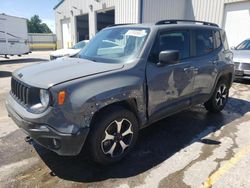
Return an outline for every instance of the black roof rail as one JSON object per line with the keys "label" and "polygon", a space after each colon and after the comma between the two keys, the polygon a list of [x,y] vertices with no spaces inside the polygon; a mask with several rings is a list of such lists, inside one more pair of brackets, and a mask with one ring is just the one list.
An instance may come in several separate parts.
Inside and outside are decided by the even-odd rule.
{"label": "black roof rail", "polygon": [[180,20],[176,19],[178,20],[171,19],[173,20],[169,19],[171,20],[161,20],[155,23],[155,25],[171,24],[178,24],[178,22],[185,22],[196,23],[200,23],[204,25],[210,26],[219,27],[217,24],[209,22],[202,21],[192,20],[184,20],[178,19]]}

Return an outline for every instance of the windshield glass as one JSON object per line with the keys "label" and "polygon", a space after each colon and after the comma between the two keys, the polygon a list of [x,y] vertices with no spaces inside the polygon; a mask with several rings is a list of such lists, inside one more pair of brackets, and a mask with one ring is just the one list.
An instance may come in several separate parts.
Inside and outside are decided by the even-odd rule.
{"label": "windshield glass", "polygon": [[112,28],[106,29],[99,32],[91,41],[85,49],[80,52],[79,57],[84,59],[88,59],[94,61],[100,62],[117,63],[126,61],[135,58],[140,52],[145,42],[149,32],[149,29],[139,28]]}
{"label": "windshield glass", "polygon": [[86,41],[82,41],[77,43],[71,48],[74,49],[81,49],[85,47],[87,43]]}
{"label": "windshield glass", "polygon": [[236,50],[250,50],[250,40],[246,40],[244,41],[236,47]]}

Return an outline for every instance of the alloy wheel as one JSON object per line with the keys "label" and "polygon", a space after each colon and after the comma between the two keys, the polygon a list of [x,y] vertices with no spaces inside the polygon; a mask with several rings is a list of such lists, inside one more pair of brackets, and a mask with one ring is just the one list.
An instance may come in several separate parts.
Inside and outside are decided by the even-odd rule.
{"label": "alloy wheel", "polygon": [[220,107],[224,105],[226,102],[228,94],[227,86],[225,84],[221,84],[217,91],[215,98],[216,104],[216,105]]}
{"label": "alloy wheel", "polygon": [[123,119],[119,121],[117,120],[114,121],[109,124],[104,133],[103,139],[101,143],[101,147],[104,154],[113,158],[121,156],[124,152],[130,145],[133,139],[133,134],[134,134],[132,126],[132,123],[127,119],[123,118]]}

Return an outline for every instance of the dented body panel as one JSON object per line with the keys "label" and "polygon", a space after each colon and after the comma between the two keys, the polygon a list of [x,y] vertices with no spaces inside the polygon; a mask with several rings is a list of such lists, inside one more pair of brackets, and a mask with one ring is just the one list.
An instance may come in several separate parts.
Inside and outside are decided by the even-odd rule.
{"label": "dented body panel", "polygon": [[[40,114],[34,114],[20,104],[10,93],[6,101],[6,106],[9,114],[19,127],[23,129],[37,142],[47,148],[61,155],[77,155],[81,150],[87,137],[88,133],[91,128],[93,119],[98,112],[108,106],[123,102],[132,102],[133,110],[138,120],[141,129],[156,121],[194,105],[205,102],[212,94],[216,84],[221,76],[232,74],[234,67],[230,56],[230,52],[223,50],[222,46],[218,51],[208,55],[205,60],[211,63],[206,67],[203,66],[204,58],[191,58],[183,60],[175,64],[159,66],[154,62],[149,61],[150,53],[161,30],[186,29],[187,27],[191,29],[204,28],[212,29],[214,27],[207,26],[185,25],[172,25],[166,26],[144,25],[133,26],[133,27],[146,28],[150,31],[146,41],[137,57],[132,60],[121,63],[111,63],[97,62],[85,59],[73,58],[67,58],[37,65],[25,67],[13,73],[13,77],[28,86],[37,88],[48,89],[51,95],[53,102],[47,110]],[[62,105],[58,105],[57,100],[57,96],[60,91],[66,91],[65,103]],[[51,139],[56,139],[61,143],[61,147],[57,148],[54,142],[52,143]],[[216,63],[213,63],[214,57],[218,59]],[[127,27],[125,26],[119,26],[118,28]],[[68,147],[73,144],[75,147]],[[233,78],[229,78],[231,83]]]}

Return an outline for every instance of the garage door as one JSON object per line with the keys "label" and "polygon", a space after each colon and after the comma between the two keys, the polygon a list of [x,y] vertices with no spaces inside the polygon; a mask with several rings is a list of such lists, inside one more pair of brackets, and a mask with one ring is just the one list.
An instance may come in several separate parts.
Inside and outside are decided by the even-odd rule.
{"label": "garage door", "polygon": [[63,48],[67,48],[71,47],[72,43],[71,45],[71,33],[70,26],[70,22],[67,18],[67,20],[63,20],[62,23],[62,34]]}
{"label": "garage door", "polygon": [[108,11],[97,13],[97,32],[108,26],[115,24],[115,10],[108,10]]}
{"label": "garage door", "polygon": [[79,16],[76,17],[77,31],[77,40],[78,42],[84,40],[89,40],[89,15],[87,14]]}
{"label": "garage door", "polygon": [[250,38],[250,1],[246,2],[228,4],[225,6],[224,25],[226,32],[227,32],[228,40],[230,47],[235,46],[236,46],[245,39]]}

